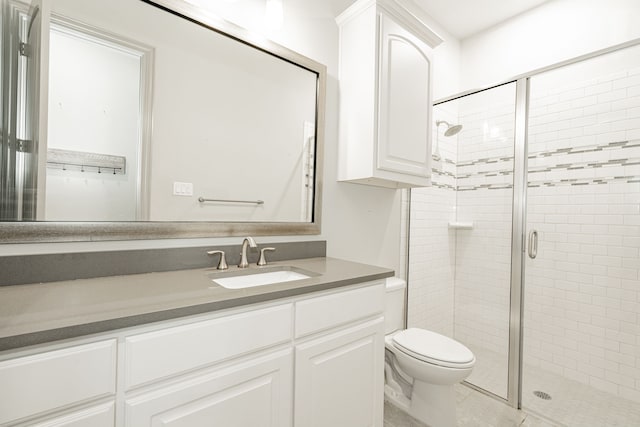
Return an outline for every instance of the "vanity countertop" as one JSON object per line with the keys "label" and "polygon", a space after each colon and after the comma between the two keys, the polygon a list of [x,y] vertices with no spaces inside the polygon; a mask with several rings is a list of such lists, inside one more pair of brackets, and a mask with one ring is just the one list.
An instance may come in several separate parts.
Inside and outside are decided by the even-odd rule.
{"label": "vanity countertop", "polygon": [[116,276],[45,283],[8,286],[0,287],[0,351],[138,325],[278,299],[380,279],[393,276],[394,270],[325,257],[273,262],[269,266],[286,265],[317,273],[317,276],[295,281],[241,289],[227,289],[215,284],[209,276],[217,271],[215,268],[184,270]]}

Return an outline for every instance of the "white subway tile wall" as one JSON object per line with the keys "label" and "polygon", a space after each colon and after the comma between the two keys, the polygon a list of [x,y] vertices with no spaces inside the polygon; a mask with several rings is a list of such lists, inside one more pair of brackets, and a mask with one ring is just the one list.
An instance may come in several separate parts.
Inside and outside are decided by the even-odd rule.
{"label": "white subway tile wall", "polygon": [[[448,223],[455,218],[456,198],[455,181],[457,150],[457,136],[444,137],[445,126],[434,127],[433,136],[432,187],[411,189],[410,218],[408,312],[408,325],[427,329],[453,337],[454,317],[454,279],[455,257],[455,231],[449,230]],[[456,124],[457,112],[435,107],[434,112],[435,120],[444,120]]]}

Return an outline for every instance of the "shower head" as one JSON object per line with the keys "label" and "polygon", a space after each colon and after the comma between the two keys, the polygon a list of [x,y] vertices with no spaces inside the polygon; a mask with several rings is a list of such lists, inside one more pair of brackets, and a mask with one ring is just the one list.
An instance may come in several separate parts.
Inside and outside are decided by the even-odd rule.
{"label": "shower head", "polygon": [[447,128],[444,133],[444,136],[448,137],[453,136],[460,132],[461,131],[463,126],[461,125],[454,125],[448,123],[448,122],[441,120],[443,121],[436,121],[436,126],[439,128],[440,124],[444,124],[448,127]]}

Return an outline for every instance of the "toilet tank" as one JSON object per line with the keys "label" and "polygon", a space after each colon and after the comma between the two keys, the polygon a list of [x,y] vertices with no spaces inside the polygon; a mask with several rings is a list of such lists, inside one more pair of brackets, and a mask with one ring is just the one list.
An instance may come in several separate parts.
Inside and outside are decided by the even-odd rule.
{"label": "toilet tank", "polygon": [[398,330],[404,329],[405,296],[406,282],[399,278],[394,277],[386,279],[385,312],[385,335]]}

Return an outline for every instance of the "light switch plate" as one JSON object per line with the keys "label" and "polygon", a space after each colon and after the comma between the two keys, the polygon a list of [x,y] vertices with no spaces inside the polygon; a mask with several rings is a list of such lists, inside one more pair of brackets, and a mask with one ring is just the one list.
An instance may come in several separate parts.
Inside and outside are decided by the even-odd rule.
{"label": "light switch plate", "polygon": [[175,182],[173,184],[173,195],[184,196],[193,196],[193,183]]}

